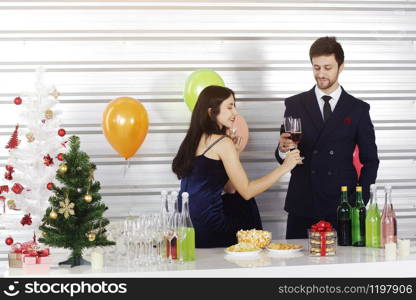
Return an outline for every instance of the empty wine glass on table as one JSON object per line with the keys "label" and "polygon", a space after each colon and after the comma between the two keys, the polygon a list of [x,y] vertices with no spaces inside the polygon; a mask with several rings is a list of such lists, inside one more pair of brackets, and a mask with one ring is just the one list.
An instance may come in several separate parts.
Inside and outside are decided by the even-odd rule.
{"label": "empty wine glass on table", "polygon": [[127,247],[127,258],[129,265],[131,260],[130,258],[133,256],[131,256],[132,252],[134,255],[134,248],[133,237],[135,222],[135,218],[131,216],[130,216],[125,219],[124,223],[123,234],[124,235]]}

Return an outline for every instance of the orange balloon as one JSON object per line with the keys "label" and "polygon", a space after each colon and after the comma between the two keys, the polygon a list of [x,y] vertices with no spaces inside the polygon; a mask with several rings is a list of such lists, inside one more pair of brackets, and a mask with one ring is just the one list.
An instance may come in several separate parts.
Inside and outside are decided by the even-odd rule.
{"label": "orange balloon", "polygon": [[147,134],[149,125],[147,112],[143,105],[138,100],[128,97],[121,97],[111,101],[107,106],[103,114],[102,126],[104,134],[107,140],[116,151],[123,157],[127,159],[133,156],[142,144]]}

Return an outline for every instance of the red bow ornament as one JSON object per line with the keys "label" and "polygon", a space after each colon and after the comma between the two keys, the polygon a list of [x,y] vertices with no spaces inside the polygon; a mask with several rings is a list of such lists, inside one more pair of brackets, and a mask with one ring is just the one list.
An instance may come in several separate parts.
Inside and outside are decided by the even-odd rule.
{"label": "red bow ornament", "polygon": [[16,194],[20,194],[24,189],[22,185],[18,183],[15,183],[12,188],[12,191]]}

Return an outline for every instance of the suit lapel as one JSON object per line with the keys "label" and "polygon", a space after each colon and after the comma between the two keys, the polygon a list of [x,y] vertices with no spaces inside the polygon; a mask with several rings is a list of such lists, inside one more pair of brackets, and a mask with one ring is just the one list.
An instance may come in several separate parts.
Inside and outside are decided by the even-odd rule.
{"label": "suit lapel", "polygon": [[343,119],[348,113],[351,109],[353,105],[353,103],[350,98],[350,97],[341,86],[342,92],[339,99],[337,104],[334,110],[327,121],[325,123],[322,131],[318,141],[322,139],[326,136],[331,134],[339,125],[343,124]]}
{"label": "suit lapel", "polygon": [[319,134],[324,126],[324,124],[321,112],[319,106],[317,102],[315,91],[314,92],[315,87],[313,87],[310,91],[308,91],[306,95],[307,96],[302,99],[302,103],[314,126]]}

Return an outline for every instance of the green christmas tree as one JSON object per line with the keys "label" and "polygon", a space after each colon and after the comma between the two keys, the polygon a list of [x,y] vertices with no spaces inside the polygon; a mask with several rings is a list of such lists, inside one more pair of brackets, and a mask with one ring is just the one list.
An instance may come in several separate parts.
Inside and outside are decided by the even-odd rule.
{"label": "green christmas tree", "polygon": [[56,178],[63,186],[53,185],[53,189],[54,195],[49,198],[50,207],[48,207],[39,228],[42,232],[42,236],[38,241],[47,245],[71,249],[72,253],[69,259],[58,264],[76,266],[90,263],[82,258],[82,253],[85,248],[100,246],[107,246],[116,244],[112,241],[107,240],[105,227],[109,224],[108,219],[104,218],[103,213],[109,208],[101,201],[100,188],[100,182],[94,180],[93,174],[96,168],[95,164],[91,163],[88,155],[84,152],[80,151],[80,141],[78,136],[72,136],[69,138],[70,144],[70,148],[69,152],[63,155],[63,162],[59,167],[57,173]]}

